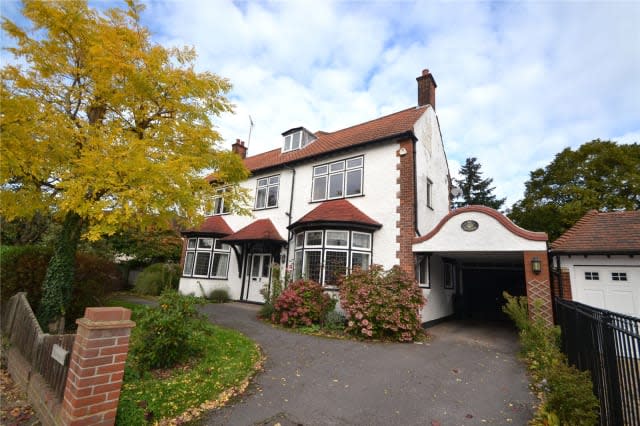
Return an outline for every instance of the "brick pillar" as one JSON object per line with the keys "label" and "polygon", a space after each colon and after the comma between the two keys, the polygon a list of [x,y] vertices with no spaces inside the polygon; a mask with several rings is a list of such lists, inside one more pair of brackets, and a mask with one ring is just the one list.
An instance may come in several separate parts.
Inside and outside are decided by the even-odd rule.
{"label": "brick pillar", "polygon": [[84,317],[76,321],[78,327],[71,358],[65,389],[61,418],[63,424],[72,426],[89,425],[114,425],[128,350],[130,333],[135,324],[130,318],[131,311],[124,308],[112,307],[114,308],[87,308]]}
{"label": "brick pillar", "polygon": [[[526,285],[527,296],[530,314],[531,319],[541,319],[550,325],[553,323],[552,298],[550,284],[550,277],[548,260],[546,251],[528,251],[524,253],[524,265]],[[531,262],[534,256],[541,260],[541,272],[537,274],[533,273]]]}
{"label": "brick pillar", "polygon": [[414,256],[412,249],[412,245],[413,239],[416,235],[415,216],[415,193],[414,142],[410,138],[399,142],[399,147],[396,153],[399,159],[397,166],[400,175],[397,179],[400,189],[397,195],[397,205],[396,212],[400,216],[396,224],[398,231],[396,241],[399,245],[399,250],[396,251],[396,258],[401,268],[408,274],[411,279],[415,279]]}

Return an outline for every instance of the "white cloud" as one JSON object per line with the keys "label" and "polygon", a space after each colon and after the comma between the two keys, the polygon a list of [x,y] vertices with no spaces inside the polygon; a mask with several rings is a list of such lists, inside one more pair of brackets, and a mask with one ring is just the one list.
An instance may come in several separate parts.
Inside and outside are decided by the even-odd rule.
{"label": "white cloud", "polygon": [[452,175],[470,155],[478,158],[485,176],[494,178],[497,197],[508,197],[507,206],[521,198],[530,171],[548,164],[564,147],[576,147],[595,138],[618,140],[624,143],[640,140],[640,3],[620,1],[560,2],[352,2],[330,1],[247,2],[178,0],[149,2],[142,21],[150,27],[157,41],[166,45],[193,45],[199,54],[197,67],[229,78],[235,86],[229,96],[236,105],[236,115],[226,115],[215,121],[228,146],[237,138],[248,139],[250,114],[254,122],[250,148],[252,154],[280,147],[282,131],[302,125],[312,130],[335,130],[416,105],[416,78],[423,68],[430,68],[437,82],[437,108]]}

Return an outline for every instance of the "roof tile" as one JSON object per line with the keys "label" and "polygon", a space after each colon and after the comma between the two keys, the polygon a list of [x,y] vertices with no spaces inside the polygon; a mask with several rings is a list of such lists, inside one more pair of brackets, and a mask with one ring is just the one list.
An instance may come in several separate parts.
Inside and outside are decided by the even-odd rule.
{"label": "roof tile", "polygon": [[203,223],[198,228],[194,228],[184,231],[183,234],[199,233],[214,234],[221,236],[225,236],[229,235],[233,233],[233,231],[228,225],[222,216],[216,215],[218,216],[213,216],[207,217]]}
{"label": "roof tile", "polygon": [[251,171],[255,171],[312,157],[345,148],[357,146],[361,144],[395,136],[413,130],[413,125],[424,112],[428,106],[413,107],[382,117],[350,127],[329,133],[321,131],[316,132],[317,139],[302,149],[283,153],[280,148],[263,153],[248,157],[244,161],[245,166]]}
{"label": "roof tile", "polygon": [[265,240],[281,242],[285,242],[278,232],[270,219],[259,219],[234,233],[222,239],[222,241],[233,242],[252,241]]}
{"label": "roof tile", "polygon": [[593,253],[640,252],[640,211],[600,212],[593,210],[586,214],[571,228],[551,244],[551,251],[557,253],[561,252],[570,253]]}
{"label": "roof tile", "polygon": [[289,227],[293,228],[302,224],[316,222],[334,222],[355,223],[380,228],[382,225],[368,216],[345,199],[338,199],[324,202],[305,215]]}

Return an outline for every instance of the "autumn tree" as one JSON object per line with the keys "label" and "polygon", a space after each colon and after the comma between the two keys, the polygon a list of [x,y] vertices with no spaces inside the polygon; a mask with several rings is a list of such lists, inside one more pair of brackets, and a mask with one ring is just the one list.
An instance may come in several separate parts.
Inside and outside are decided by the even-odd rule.
{"label": "autumn tree", "polygon": [[[237,183],[248,176],[238,156],[220,148],[220,136],[213,127],[212,119],[219,114],[232,111],[232,107],[225,95],[230,89],[229,81],[210,72],[197,72],[194,67],[196,55],[193,48],[166,48],[152,42],[149,31],[140,24],[141,5],[129,0],[125,9],[115,8],[100,12],[91,8],[83,0],[69,0],[57,2],[23,0],[22,14],[32,25],[26,28],[4,17],[1,27],[12,41],[7,49],[15,58],[2,68],[0,199],[0,214],[7,220],[32,217],[36,214],[52,214],[61,225],[43,286],[44,293],[38,316],[43,325],[63,316],[69,304],[74,271],[74,259],[80,238],[95,240],[124,228],[163,228],[177,217],[190,221],[197,219],[203,210],[209,210],[217,186]],[[239,209],[246,195],[233,184],[225,194],[229,203]],[[210,185],[203,177],[206,170],[215,170],[215,185]]]}
{"label": "autumn tree", "polygon": [[494,187],[490,187],[494,180],[491,178],[482,179],[481,165],[475,157],[469,157],[459,171],[462,179],[455,179],[456,186],[460,189],[461,193],[457,198],[461,198],[461,200],[453,202],[456,207],[460,207],[470,205],[482,205],[490,207],[497,210],[502,207],[506,199],[497,199],[493,193]]}
{"label": "autumn tree", "polygon": [[632,210],[640,210],[640,147],[639,143],[629,144],[618,144],[612,141],[602,141],[597,139],[582,145],[574,151],[570,148],[565,149],[556,155],[552,162],[543,169],[534,170],[530,174],[530,179],[526,182],[524,198],[513,205],[509,217],[518,225],[531,230],[547,232],[552,242],[574,224],[589,210],[611,211],[619,209]]}

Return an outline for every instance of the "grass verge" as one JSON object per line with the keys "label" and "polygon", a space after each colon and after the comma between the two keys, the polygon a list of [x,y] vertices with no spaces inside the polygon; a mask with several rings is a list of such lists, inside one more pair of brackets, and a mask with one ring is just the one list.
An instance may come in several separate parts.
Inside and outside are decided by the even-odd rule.
{"label": "grass verge", "polygon": [[[142,425],[158,422],[162,424],[177,424],[197,418],[204,411],[224,405],[230,398],[244,390],[255,373],[261,368],[262,356],[257,345],[247,337],[236,331],[225,329],[203,321],[203,325],[193,332],[193,336],[203,347],[202,356],[169,370],[157,370],[140,375],[130,368],[126,368],[118,409],[116,425]],[[125,306],[133,311],[132,317],[134,321],[137,314],[147,307],[111,299],[109,306]]]}

